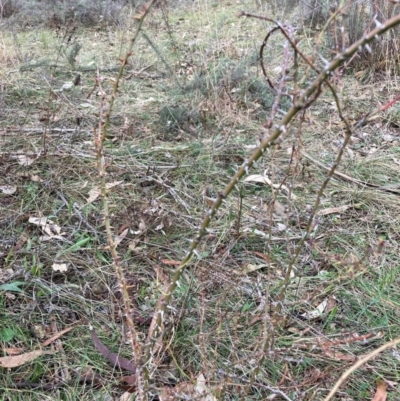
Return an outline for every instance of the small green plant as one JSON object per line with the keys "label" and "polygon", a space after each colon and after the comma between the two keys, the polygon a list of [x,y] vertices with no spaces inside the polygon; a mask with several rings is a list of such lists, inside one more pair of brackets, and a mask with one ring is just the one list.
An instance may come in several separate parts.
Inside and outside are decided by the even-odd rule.
{"label": "small green plant", "polygon": [[5,328],[0,328],[0,341],[4,342],[8,342],[12,340],[16,334],[14,330],[8,327],[3,327]]}

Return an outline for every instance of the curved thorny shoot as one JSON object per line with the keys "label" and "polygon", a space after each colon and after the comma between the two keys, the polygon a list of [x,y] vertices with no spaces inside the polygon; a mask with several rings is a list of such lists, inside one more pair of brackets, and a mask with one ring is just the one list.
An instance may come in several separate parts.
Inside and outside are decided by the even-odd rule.
{"label": "curved thorny shoot", "polygon": [[[323,67],[322,71],[318,71],[311,61],[300,51],[292,37],[292,31],[276,21],[260,16],[244,13],[240,16],[256,18],[272,22],[277,26],[273,30],[279,30],[283,35],[294,52],[295,62],[297,58],[303,59],[309,67],[315,71],[318,75],[306,89],[293,95],[293,104],[278,124],[273,125],[272,121],[275,116],[274,107],[267,128],[268,132],[256,149],[238,170],[218,196],[203,220],[196,236],[191,242],[186,255],[174,272],[172,279],[166,291],[160,296],[145,345],[139,343],[133,321],[129,314],[130,302],[126,284],[115,247],[111,230],[106,193],[105,171],[106,167],[103,158],[103,147],[111,114],[124,68],[131,54],[143,22],[151,7],[158,0],[151,0],[139,19],[138,27],[129,45],[125,56],[122,62],[107,109],[101,117],[98,130],[95,137],[97,154],[98,167],[104,204],[105,221],[109,247],[121,287],[125,306],[128,326],[131,336],[138,377],[138,399],[146,401],[149,397],[150,381],[152,360],[156,343],[162,338],[164,331],[164,318],[173,292],[177,286],[183,272],[192,259],[201,240],[207,232],[211,221],[226,198],[230,195],[237,184],[249,171],[256,161],[261,158],[266,150],[276,144],[281,138],[299,112],[303,112],[315,102],[324,88],[328,88],[332,91],[340,117],[344,121],[346,128],[346,138],[317,196],[309,222],[302,239],[292,256],[286,271],[286,275],[276,302],[274,314],[279,315],[290,279],[290,273],[311,230],[313,217],[319,204],[320,195],[333,175],[341,159],[344,149],[356,127],[351,127],[343,115],[335,89],[329,80],[336,69],[360,50],[365,47],[377,37],[400,23],[400,14],[382,24],[349,47],[340,53]],[[278,96],[282,96],[283,77],[277,91]],[[270,347],[270,342],[266,336],[263,347]],[[256,368],[252,375],[253,381],[257,373]],[[287,48],[284,59],[287,66]],[[263,355],[259,361],[260,366],[263,360]],[[279,102],[274,102],[276,110]],[[363,118],[361,122],[366,122],[368,118]],[[263,46],[271,33],[264,40]]]}
{"label": "curved thorny shoot", "polygon": [[[237,184],[249,171],[256,161],[262,157],[266,149],[275,145],[280,138],[287,130],[290,124],[299,112],[309,108],[321,94],[323,85],[327,86],[335,93],[333,86],[329,83],[329,79],[335,70],[358,51],[365,47],[376,38],[400,23],[400,15],[397,15],[375,29],[340,53],[325,65],[323,69],[309,86],[295,99],[294,103],[281,120],[270,131],[269,136],[265,136],[259,146],[243,164],[222,191],[218,194],[217,198],[203,220],[196,237],[192,240],[185,257],[175,271],[166,292],[160,296],[147,339],[141,367],[146,388],[149,388],[149,383],[152,357],[155,344],[163,334],[163,321],[173,292],[177,286],[181,276],[186,267],[190,262],[202,238],[206,234],[211,221],[224,201],[231,193]],[[311,222],[308,227],[296,251],[293,256],[286,273],[286,278],[279,295],[275,313],[280,313],[282,303],[289,280],[291,268],[298,256],[311,230]],[[241,16],[257,18],[274,22],[282,32],[292,47],[296,54],[305,60],[307,64],[311,63],[300,51],[287,32],[280,23],[260,16],[249,14],[243,12]],[[321,191],[326,187],[341,159],[345,147],[353,131],[347,123],[347,138],[322,186]],[[338,98],[335,95],[335,99],[342,119]],[[314,215],[318,204],[318,200],[314,206]],[[317,69],[311,64],[311,68]]]}
{"label": "curved thorny shoot", "polygon": [[103,153],[104,145],[107,135],[111,115],[112,115],[114,103],[117,96],[119,85],[125,68],[132,53],[132,50],[139,36],[143,23],[151,8],[159,0],[151,0],[143,9],[142,13],[137,18],[138,21],[136,30],[130,41],[125,56],[121,61],[122,62],[113,85],[113,89],[107,105],[105,92],[101,91],[100,115],[98,127],[94,133],[94,138],[98,173],[100,180],[100,186],[103,203],[104,220],[108,243],[108,249],[113,259],[113,263],[121,290],[125,310],[125,314],[135,362],[138,365],[141,353],[141,346],[137,337],[137,332],[130,312],[131,308],[131,303],[125,278],[116,249],[110,221],[109,205],[107,198],[106,173],[106,163]]}

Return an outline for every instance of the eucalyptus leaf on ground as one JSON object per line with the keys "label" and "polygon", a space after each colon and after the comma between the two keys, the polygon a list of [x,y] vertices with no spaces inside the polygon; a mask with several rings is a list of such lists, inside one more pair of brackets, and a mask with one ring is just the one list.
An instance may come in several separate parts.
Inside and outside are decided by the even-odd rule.
{"label": "eucalyptus leaf on ground", "polygon": [[383,380],[379,380],[377,383],[377,389],[372,401],[386,401],[387,397],[386,384]]}
{"label": "eucalyptus leaf on ground", "polygon": [[43,355],[50,354],[54,354],[54,351],[35,350],[24,354],[12,356],[2,357],[0,359],[0,367],[7,368],[14,368],[25,364],[25,363],[33,361]]}

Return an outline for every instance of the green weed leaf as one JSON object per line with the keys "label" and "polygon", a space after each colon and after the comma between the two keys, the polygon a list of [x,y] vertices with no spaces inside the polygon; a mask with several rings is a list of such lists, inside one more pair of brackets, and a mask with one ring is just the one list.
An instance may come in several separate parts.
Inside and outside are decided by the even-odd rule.
{"label": "green weed leaf", "polygon": [[0,285],[0,291],[7,291],[16,292],[24,294],[24,292],[19,286],[26,284],[28,283],[24,282],[16,281],[17,282],[9,283],[8,283]]}
{"label": "green weed leaf", "polygon": [[3,342],[7,342],[11,340],[12,340],[15,335],[15,333],[12,329],[8,328],[4,328],[0,329],[0,340],[5,341]]}
{"label": "green weed leaf", "polygon": [[91,240],[91,239],[92,238],[88,237],[80,240],[70,247],[66,249],[63,253],[71,252],[75,252],[79,250]]}

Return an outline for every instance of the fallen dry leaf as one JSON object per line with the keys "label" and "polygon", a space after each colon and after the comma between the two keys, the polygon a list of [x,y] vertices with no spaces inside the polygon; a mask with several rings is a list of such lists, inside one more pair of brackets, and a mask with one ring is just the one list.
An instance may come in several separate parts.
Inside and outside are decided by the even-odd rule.
{"label": "fallen dry leaf", "polygon": [[179,261],[172,260],[166,259],[161,259],[161,261],[163,264],[175,266],[178,266],[182,263]]}
{"label": "fallen dry leaf", "polygon": [[63,272],[67,272],[68,270],[68,264],[66,263],[53,263],[52,268],[54,271]]}
{"label": "fallen dry leaf", "polygon": [[246,177],[243,181],[246,182],[256,182],[260,183],[267,184],[267,181],[265,180],[263,175],[257,174],[253,174],[255,175],[250,175]]}
{"label": "fallen dry leaf", "polygon": [[277,223],[276,227],[278,232],[281,232],[286,231],[287,227],[286,225],[281,223]]}
{"label": "fallen dry leaf", "polygon": [[140,241],[141,240],[136,239],[129,241],[128,249],[134,251],[136,250],[137,246]]}
{"label": "fallen dry leaf", "polygon": [[3,351],[8,355],[12,356],[19,355],[26,351],[26,349],[24,348],[4,348]]}
{"label": "fallen dry leaf", "polygon": [[18,155],[13,157],[14,158],[16,158],[19,164],[23,166],[29,166],[34,163],[34,162],[36,159],[36,157],[29,156],[25,155]]}
{"label": "fallen dry leaf", "polygon": [[139,223],[139,230],[134,231],[133,234],[135,235],[139,235],[143,233],[146,229],[147,228],[145,223],[142,218]]}
{"label": "fallen dry leaf", "polygon": [[87,204],[91,203],[97,199],[100,196],[101,192],[98,188],[92,188],[94,189],[90,190],[88,194],[90,196],[87,199]]}
{"label": "fallen dry leaf", "polygon": [[23,232],[22,232],[15,245],[11,248],[10,253],[13,253],[19,251],[29,239],[29,227],[25,228]]}
{"label": "fallen dry leaf", "polygon": [[[268,176],[265,171],[263,175],[259,174],[250,175],[246,177],[243,181],[244,182],[254,182],[266,184],[270,186],[275,189],[277,189],[286,193],[287,194],[291,193],[290,192],[289,188],[287,186],[279,184],[274,184],[270,178]],[[290,197],[294,200],[297,198],[292,192]]]}
{"label": "fallen dry leaf", "polygon": [[373,401],[386,401],[387,395],[386,387],[386,383],[383,381],[381,380],[377,382],[377,390],[372,400]]}
{"label": "fallen dry leaf", "polygon": [[161,231],[164,227],[164,223],[162,222],[154,229],[157,231]]}
{"label": "fallen dry leaf", "polygon": [[128,233],[129,229],[127,228],[121,232],[117,237],[115,237],[114,243],[114,247],[117,248],[118,246],[126,236]]}
{"label": "fallen dry leaf", "polygon": [[54,335],[40,344],[43,346],[47,346],[59,338],[64,334],[68,332],[74,328],[76,326],[72,326],[58,332]]}
{"label": "fallen dry leaf", "polygon": [[[97,199],[101,194],[101,189],[99,188],[93,188],[93,189],[89,191],[89,196],[87,199],[87,204],[91,203]],[[106,190],[107,192],[114,187],[119,185],[125,181],[117,181],[115,182],[106,184]]]}
{"label": "fallen dry leaf", "polygon": [[273,203],[274,212],[279,216],[283,218],[286,218],[288,213],[285,206],[281,203],[279,201],[275,200]]}
{"label": "fallen dry leaf", "polygon": [[17,188],[16,186],[4,185],[5,186],[0,186],[0,192],[1,192],[6,195],[10,195],[14,194],[17,190]]}
{"label": "fallen dry leaf", "polygon": [[234,270],[235,274],[242,275],[248,274],[255,271],[256,271],[269,266],[266,264],[262,264],[256,265],[252,264],[248,264],[241,270]]}
{"label": "fallen dry leaf", "polygon": [[197,377],[197,381],[196,384],[194,388],[194,398],[203,401],[217,401],[217,398],[213,396],[210,392],[210,390],[206,385],[206,380],[203,374],[201,374]]}
{"label": "fallen dry leaf", "polygon": [[14,356],[1,357],[0,360],[0,367],[7,368],[12,368],[20,366],[26,363],[34,360],[43,355],[49,354],[53,354],[55,352],[51,351],[36,350],[34,351],[23,354]]}
{"label": "fallen dry leaf", "polygon": [[122,382],[126,384],[123,384],[117,385],[117,387],[125,391],[125,393],[127,393],[131,394],[136,392],[137,388],[137,377],[136,375],[132,375],[130,376],[124,376],[118,379]]}
{"label": "fallen dry leaf", "polygon": [[38,217],[30,217],[28,221],[32,224],[39,226],[41,229],[46,235],[40,239],[44,240],[53,239],[63,239],[62,235],[65,234],[61,232],[61,227],[60,227],[51,220],[46,217],[36,218]]}
{"label": "fallen dry leaf", "polygon": [[354,77],[358,79],[362,77],[365,73],[366,75],[366,70],[360,70],[362,71],[358,71],[354,73]]}
{"label": "fallen dry leaf", "polygon": [[131,399],[131,397],[132,393],[128,391],[126,392],[125,392],[120,396],[119,401],[130,401]]}
{"label": "fallen dry leaf", "polygon": [[137,382],[137,376],[135,375],[132,375],[128,376],[122,376],[119,380],[132,386],[136,386]]}
{"label": "fallen dry leaf", "polygon": [[360,203],[359,204],[349,205],[345,205],[338,207],[333,207],[320,210],[316,213],[317,216],[321,216],[338,213],[342,213],[351,208],[358,208],[362,206]]}
{"label": "fallen dry leaf", "polygon": [[263,252],[253,251],[252,253],[268,262],[269,263],[271,263],[272,262],[270,256],[267,254],[261,253]]}
{"label": "fallen dry leaf", "polygon": [[322,316],[326,309],[328,304],[328,298],[327,298],[323,301],[313,310],[302,314],[303,315],[300,315],[306,319],[313,320],[311,319],[316,319]]}
{"label": "fallen dry leaf", "polygon": [[43,182],[43,180],[40,176],[36,175],[31,175],[31,180],[35,182]]}
{"label": "fallen dry leaf", "polygon": [[354,362],[356,359],[354,355],[348,355],[343,353],[336,350],[328,349],[324,349],[324,355],[327,356],[328,356],[334,360],[339,361],[349,361]]}
{"label": "fallen dry leaf", "polygon": [[203,374],[200,374],[197,378],[196,384],[189,382],[182,382],[178,384],[174,387],[163,387],[159,397],[161,401],[174,401],[181,398],[185,398],[192,397],[189,399],[194,399],[200,401],[217,401],[217,398],[211,394],[210,390],[206,384],[206,380]]}
{"label": "fallen dry leaf", "polygon": [[155,272],[156,270],[157,277],[157,281],[161,281],[164,287],[162,291],[165,292],[166,292],[169,286],[170,282],[169,278],[168,277],[160,266],[156,265],[154,268]]}
{"label": "fallen dry leaf", "polygon": [[161,390],[159,397],[160,401],[174,401],[178,399],[177,396],[183,395],[186,396],[192,396],[194,392],[194,384],[190,382],[180,382],[182,383],[178,383],[175,387],[163,387]]}

